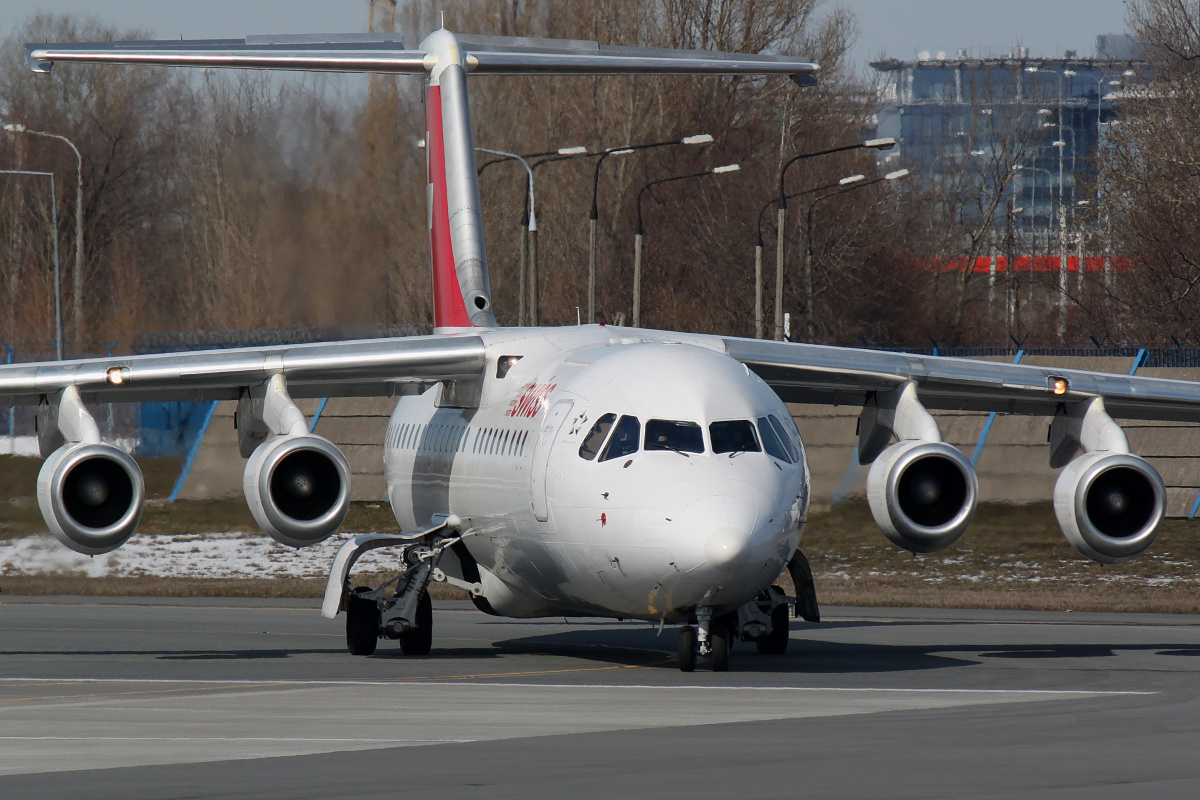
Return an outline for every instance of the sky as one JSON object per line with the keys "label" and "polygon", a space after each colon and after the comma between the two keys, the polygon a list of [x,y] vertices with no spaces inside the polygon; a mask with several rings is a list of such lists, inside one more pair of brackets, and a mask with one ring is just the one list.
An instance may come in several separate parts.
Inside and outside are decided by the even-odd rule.
{"label": "sky", "polygon": [[[1073,48],[1081,55],[1093,54],[1097,34],[1124,32],[1125,3],[1121,0],[826,0],[827,5],[841,5],[857,15],[861,37],[851,55],[860,66],[881,55],[912,60],[922,51],[943,52],[953,57],[960,48],[976,55],[1007,53],[1018,45],[1029,46],[1031,55],[1051,57]],[[5,34],[36,11],[94,16],[122,28],[143,28],[160,38],[238,38],[246,34],[360,31],[366,28],[368,0],[109,0],[0,0],[0,34]]]}

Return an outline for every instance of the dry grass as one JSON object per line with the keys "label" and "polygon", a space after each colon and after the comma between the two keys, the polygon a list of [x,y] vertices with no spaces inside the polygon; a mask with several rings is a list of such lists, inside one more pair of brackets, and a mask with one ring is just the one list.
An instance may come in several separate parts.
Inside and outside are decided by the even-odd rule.
{"label": "dry grass", "polygon": [[895,606],[1200,613],[1200,579],[1193,565],[1200,563],[1200,523],[1169,519],[1149,553],[1131,563],[1112,566],[1098,565],[1076,554],[1061,535],[1050,503],[1019,506],[996,504],[982,505],[970,530],[955,546],[934,555],[917,556],[897,549],[880,534],[864,502],[851,502],[812,517],[802,545],[812,564],[821,603],[832,605]]}

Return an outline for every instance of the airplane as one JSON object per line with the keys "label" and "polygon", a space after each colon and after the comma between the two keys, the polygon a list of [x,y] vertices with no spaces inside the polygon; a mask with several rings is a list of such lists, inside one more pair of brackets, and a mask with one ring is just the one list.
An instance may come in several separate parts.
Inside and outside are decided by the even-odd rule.
{"label": "airplane", "polygon": [[[790,615],[820,620],[811,571],[799,547],[808,512],[810,484],[804,447],[785,402],[860,406],[858,459],[870,466],[866,495],[875,520],[889,540],[913,553],[937,552],[958,540],[972,521],[979,484],[970,460],[944,441],[930,408],[1047,416],[1051,465],[1063,468],[1053,493],[1056,515],[1066,538],[1080,554],[1105,564],[1140,556],[1154,542],[1166,509],[1163,479],[1130,445],[1114,418],[1200,421],[1200,388],[1187,382],[817,345],[596,325],[549,328],[500,328],[493,313],[467,92],[468,75],[702,74],[786,75],[802,86],[814,82],[818,66],[790,57],[601,46],[593,42],[463,35],[440,29],[409,50],[396,35],[276,36],[226,40],[29,44],[26,53],[34,72],[76,63],[370,72],[419,75],[424,81],[428,212],[435,331],[431,336],[74,360],[0,367],[0,405],[36,404],[41,455],[37,500],[48,528],[65,546],[82,553],[108,553],[136,531],[145,497],[142,475],[131,456],[102,439],[87,403],[179,399],[236,401],[245,498],[259,526],[285,546],[303,547],[326,540],[343,523],[351,495],[349,462],[333,443],[310,432],[294,398],[380,395],[397,399],[383,445],[387,493],[401,532],[351,536],[334,559],[321,609],[329,619],[345,611],[348,652],[369,656],[382,639],[396,640],[404,655],[427,655],[432,647],[431,581],[460,587],[484,613],[520,618],[593,616],[678,626],[678,668],[727,671],[734,640],[753,642],[761,654],[781,654],[788,647]],[[378,587],[354,586],[350,573],[361,554],[384,547],[396,552],[397,574]],[[786,568],[797,588],[789,597],[774,583]]]}

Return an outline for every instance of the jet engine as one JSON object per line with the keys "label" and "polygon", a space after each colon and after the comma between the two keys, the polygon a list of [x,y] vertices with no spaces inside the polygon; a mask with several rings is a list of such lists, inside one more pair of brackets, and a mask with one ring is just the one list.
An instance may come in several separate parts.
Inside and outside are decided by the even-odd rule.
{"label": "jet engine", "polygon": [[112,445],[96,443],[86,444],[70,443],[56,449],[45,461],[39,473],[37,485],[38,502],[45,522],[55,537],[66,546],[82,554],[93,555],[110,552],[125,543],[135,531],[142,512],[145,494],[143,477],[140,469],[132,457]]}
{"label": "jet engine", "polygon": [[318,543],[326,539],[341,525],[348,511],[351,493],[351,470],[343,453],[327,439],[313,435],[281,435],[269,439],[255,449],[245,467],[243,486],[249,508],[260,527],[282,544],[298,548]]}
{"label": "jet engine", "polygon": [[867,496],[874,519],[886,536],[896,545],[915,553],[929,553],[941,550],[953,544],[969,526],[976,508],[978,493],[977,477],[969,460],[955,448],[941,442],[907,440],[887,447],[872,464],[867,481]]}
{"label": "jet engine", "polygon": [[1147,550],[1156,538],[1165,513],[1166,492],[1163,480],[1155,468],[1143,458],[1127,453],[1093,452],[1074,459],[1062,471],[1055,485],[1054,504],[1060,526],[1069,543],[1082,555],[1103,564],[1117,564],[1133,559]]}

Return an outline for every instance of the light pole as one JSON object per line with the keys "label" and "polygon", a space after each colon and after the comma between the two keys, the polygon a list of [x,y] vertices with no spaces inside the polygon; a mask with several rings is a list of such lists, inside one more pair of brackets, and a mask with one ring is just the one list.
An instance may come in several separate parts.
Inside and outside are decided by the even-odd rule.
{"label": "light pole", "polygon": [[75,155],[77,163],[77,171],[75,209],[75,261],[73,274],[72,301],[73,327],[77,345],[82,351],[83,335],[83,251],[82,218],[83,185],[82,176],[82,158],[79,150],[67,137],[57,134],[29,129],[22,124],[10,123],[3,126],[5,131],[39,136],[61,140],[69,146]]}
{"label": "light pole", "polygon": [[[477,151],[499,156],[499,158],[483,163],[477,170],[477,177],[481,177],[484,171],[491,165],[513,160],[520,161],[527,171],[528,177],[522,210],[518,282],[519,301],[518,326],[526,325],[526,313],[527,295],[531,293],[536,297],[537,291],[536,285],[532,285],[532,292],[527,292],[527,278],[536,281],[536,275],[531,276],[528,253],[531,249],[534,253],[532,272],[536,272],[537,229],[536,218],[531,212],[532,208],[533,171],[540,163],[567,158],[598,154],[588,154],[587,149],[581,146],[573,146],[540,153],[521,155],[477,147]],[[532,303],[535,326],[537,303],[535,299]],[[544,159],[530,166],[529,160]]]}
{"label": "light pole", "polygon": [[63,360],[64,356],[63,343],[63,323],[61,301],[61,274],[59,256],[57,222],[57,201],[55,175],[51,172],[19,170],[0,170],[0,174],[6,174],[30,176],[42,176],[50,178],[51,200],[51,237],[53,248],[54,286],[55,342],[56,360]]}
{"label": "light pole", "polygon": [[776,279],[775,286],[775,340],[783,340],[783,322],[782,315],[783,295],[782,291],[785,253],[785,231],[787,211],[787,197],[785,189],[785,179],[788,169],[797,162],[822,156],[861,149],[889,150],[896,145],[895,138],[878,138],[815,152],[800,154],[786,161],[780,170],[779,181],[777,223]]}
{"label": "light pole", "polygon": [[[529,234],[530,239],[529,252],[529,275],[528,280],[529,292],[530,324],[534,326],[540,326],[540,283],[538,230],[530,227]],[[538,168],[544,165],[579,158],[601,157],[601,153],[590,153],[583,147],[559,149],[559,155],[543,158],[533,163],[530,167],[531,178],[528,191],[532,190],[533,183],[532,179]]]}
{"label": "light pole", "polygon": [[[519,303],[518,326],[524,326],[526,322],[526,294],[527,248],[530,237],[537,229],[532,169],[524,156],[486,148],[475,147],[477,151],[494,155],[503,156],[502,160],[512,159],[520,162],[525,169],[528,177],[527,194],[528,201],[527,212],[522,220],[522,228],[519,273]],[[483,169],[497,161],[493,161],[483,165],[477,174],[481,174]]]}
{"label": "light pole", "polygon": [[[763,289],[762,260],[764,245],[762,230],[763,216],[770,207],[778,203],[778,198],[772,198],[762,208],[758,217],[755,252],[755,338],[763,339],[764,318],[762,301]],[[820,187],[786,195],[786,200],[850,185],[866,179],[864,175],[854,175],[842,179],[835,183]]]}
{"label": "light pole", "polygon": [[887,174],[880,178],[864,182],[858,181],[844,188],[816,198],[809,206],[806,219],[806,250],[805,267],[806,301],[806,331],[807,339],[810,343],[815,340],[815,293],[813,275],[813,265],[812,230],[814,211],[822,201],[877,184],[902,179],[910,174],[909,170],[902,169]]}
{"label": "light pole", "polygon": [[713,142],[713,137],[709,134],[698,134],[671,141],[627,145],[606,149],[601,153],[594,170],[592,202],[589,217],[589,256],[588,279],[588,324],[595,323],[596,272],[598,215],[598,185],[600,170],[606,158],[612,155],[626,155],[637,151],[677,145],[701,145]]}
{"label": "light pole", "polygon": [[740,165],[734,164],[720,166],[701,172],[654,180],[644,185],[637,195],[636,207],[637,213],[637,225],[635,231],[635,252],[632,323],[634,328],[640,327],[641,283],[643,244],[644,227],[641,208],[642,199],[646,192],[656,185],[673,182],[735,172],[740,171]]}

